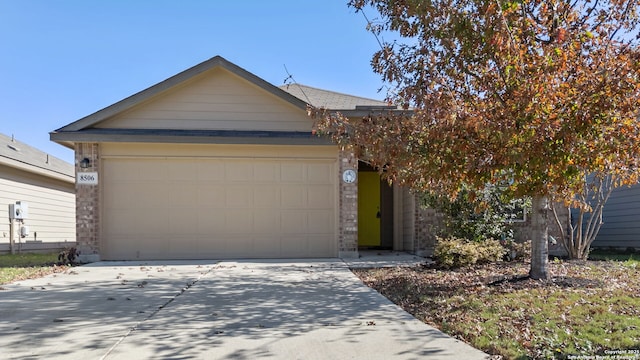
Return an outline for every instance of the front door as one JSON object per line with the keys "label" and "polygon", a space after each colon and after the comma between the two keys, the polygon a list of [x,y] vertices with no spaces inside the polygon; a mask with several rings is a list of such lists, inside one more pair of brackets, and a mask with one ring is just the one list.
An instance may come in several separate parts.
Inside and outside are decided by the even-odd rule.
{"label": "front door", "polygon": [[380,191],[380,177],[378,173],[373,171],[361,171],[358,175],[358,247],[381,247],[381,211],[380,206],[381,202]]}

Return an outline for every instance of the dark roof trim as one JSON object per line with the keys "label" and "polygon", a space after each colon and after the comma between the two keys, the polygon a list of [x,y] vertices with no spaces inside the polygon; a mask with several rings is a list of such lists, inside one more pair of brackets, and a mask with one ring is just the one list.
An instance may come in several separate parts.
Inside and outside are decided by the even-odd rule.
{"label": "dark roof trim", "polygon": [[87,130],[64,132],[54,132],[50,134],[51,140],[58,142],[72,141],[77,142],[142,142],[151,143],[155,142],[170,143],[217,144],[257,144],[280,145],[332,145],[331,141],[327,138],[316,136],[309,132],[263,131],[210,130],[182,130],[160,129],[85,129]]}
{"label": "dark roof trim", "polygon": [[107,107],[83,118],[56,130],[56,132],[77,131],[90,127],[102,121],[127,110],[164,92],[169,90],[182,83],[189,80],[198,75],[215,68],[221,67],[242,78],[256,85],[270,93],[281,98],[286,101],[305,111],[308,103],[271,84],[257,76],[219,56],[216,56],[177,74],[161,82]]}
{"label": "dark roof trim", "polygon": [[347,117],[354,118],[358,117],[360,118],[373,115],[376,116],[382,116],[386,114],[392,114],[395,116],[402,115],[411,116],[415,113],[411,110],[402,110],[380,109],[366,109],[368,110],[361,109],[351,110],[348,109],[344,110],[330,110],[331,113],[339,113]]}

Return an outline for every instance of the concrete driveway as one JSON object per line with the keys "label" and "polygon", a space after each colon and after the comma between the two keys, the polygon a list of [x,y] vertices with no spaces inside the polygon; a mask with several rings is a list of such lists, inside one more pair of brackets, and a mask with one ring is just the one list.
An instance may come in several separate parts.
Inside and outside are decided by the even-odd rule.
{"label": "concrete driveway", "polygon": [[359,281],[342,261],[242,261],[136,262],[101,262],[71,269],[65,273],[1,286],[0,295],[0,359],[58,358],[75,359],[254,359],[262,358],[301,359],[485,359],[487,355],[420,322]]}

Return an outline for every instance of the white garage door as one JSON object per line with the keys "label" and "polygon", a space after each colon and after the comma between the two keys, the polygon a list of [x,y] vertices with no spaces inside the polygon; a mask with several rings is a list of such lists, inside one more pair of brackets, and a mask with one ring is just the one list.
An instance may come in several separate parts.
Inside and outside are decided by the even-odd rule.
{"label": "white garage door", "polygon": [[139,155],[108,155],[109,147],[103,152],[101,178],[102,188],[102,254],[105,259],[183,259],[230,258],[333,257],[337,255],[336,217],[337,211],[336,157],[333,151],[325,151],[325,157],[318,157],[318,147],[255,147],[248,150],[239,148],[236,154],[227,147],[222,156],[200,155],[216,153],[217,146],[210,146],[209,151],[200,147],[194,157],[186,155],[187,146],[176,156]]}

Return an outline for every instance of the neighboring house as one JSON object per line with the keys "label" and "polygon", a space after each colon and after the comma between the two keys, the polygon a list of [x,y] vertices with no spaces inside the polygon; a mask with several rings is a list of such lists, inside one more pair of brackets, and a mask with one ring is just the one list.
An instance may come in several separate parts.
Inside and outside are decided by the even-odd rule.
{"label": "neighboring house", "polygon": [[[73,165],[45,153],[4,134],[0,134],[0,253],[10,252],[10,242],[13,231],[14,251],[54,251],[74,246],[76,238],[75,205],[75,181]],[[26,215],[24,219],[12,220],[9,212],[18,202]]]}
{"label": "neighboring house", "polygon": [[74,150],[78,179],[84,179],[77,187],[77,239],[82,261],[147,259],[334,257],[356,257],[361,247],[385,248],[427,254],[433,248],[434,238],[429,225],[437,221],[437,213],[416,206],[416,198],[406,189],[386,185],[376,172],[359,162],[352,152],[312,134],[313,120],[307,116],[307,104],[334,110],[353,118],[379,111],[400,111],[384,102],[332,92],[295,84],[277,87],[218,56],[208,60],[138,93],[51,133],[51,139]]}
{"label": "neighboring house", "polygon": [[631,248],[640,249],[640,183],[629,187],[624,186],[613,190],[609,199],[604,206],[602,216],[603,224],[593,244],[593,247],[607,247],[624,249]]}

